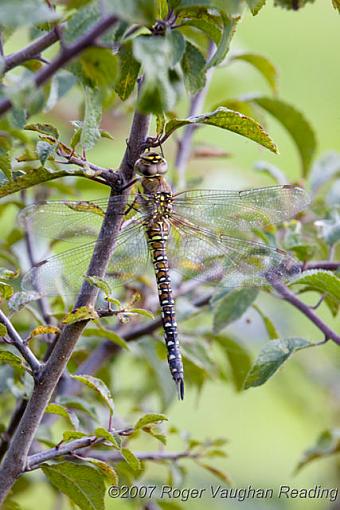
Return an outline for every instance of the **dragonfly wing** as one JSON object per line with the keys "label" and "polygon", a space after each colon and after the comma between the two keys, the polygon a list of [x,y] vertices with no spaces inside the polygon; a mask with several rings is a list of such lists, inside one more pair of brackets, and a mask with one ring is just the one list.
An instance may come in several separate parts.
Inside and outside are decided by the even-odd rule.
{"label": "dragonfly wing", "polygon": [[[87,241],[95,241],[98,235],[108,203],[108,198],[98,199],[99,200],[87,201],[83,200],[77,201],[48,201],[30,205],[26,207],[19,213],[18,220],[21,225],[24,229],[30,228],[35,236],[55,240],[63,240],[69,242],[84,243]],[[125,199],[121,196],[114,196],[109,199],[116,203],[118,208]]]}
{"label": "dragonfly wing", "polygon": [[[22,288],[26,291],[35,291],[42,295],[51,296],[60,294],[65,295],[75,295],[79,291],[96,243],[93,241],[65,251],[40,262],[31,268],[24,276],[22,282]],[[118,286],[139,274],[143,274],[148,260],[148,250],[143,228],[142,220],[131,220],[118,234],[114,251],[104,277],[112,287]]]}
{"label": "dragonfly wing", "polygon": [[182,220],[177,219],[173,224],[168,248],[170,265],[173,269],[183,274],[186,279],[194,278],[211,284],[224,287],[245,287],[264,286],[269,284],[271,279],[276,278],[286,280],[300,273],[300,267],[297,260],[284,251],[270,247],[264,244],[241,239],[231,236],[224,235],[218,236],[212,232],[189,224]]}
{"label": "dragonfly wing", "polygon": [[279,223],[295,215],[307,206],[310,200],[306,192],[299,187],[288,185],[276,186],[243,191],[202,190],[182,192],[174,196],[174,213],[185,218],[190,222],[199,223],[204,227],[214,231],[218,234],[231,233],[238,231],[249,231],[255,227],[261,228],[271,224]]}

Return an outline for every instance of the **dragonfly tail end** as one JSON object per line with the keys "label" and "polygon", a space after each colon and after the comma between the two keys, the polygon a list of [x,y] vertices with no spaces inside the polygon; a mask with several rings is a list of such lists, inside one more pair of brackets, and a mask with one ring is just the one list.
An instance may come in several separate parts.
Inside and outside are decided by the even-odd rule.
{"label": "dragonfly tail end", "polygon": [[184,400],[184,381],[183,377],[181,377],[175,380],[175,381],[177,389],[178,399],[180,400]]}

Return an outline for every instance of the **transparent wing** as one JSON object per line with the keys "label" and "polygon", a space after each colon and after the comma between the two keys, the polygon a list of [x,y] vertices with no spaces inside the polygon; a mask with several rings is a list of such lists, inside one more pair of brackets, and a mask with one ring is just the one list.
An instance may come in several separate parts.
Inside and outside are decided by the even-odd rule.
{"label": "transparent wing", "polygon": [[[95,241],[65,251],[49,258],[33,266],[24,276],[22,282],[22,288],[26,291],[34,290],[41,295],[50,296],[59,294],[66,295],[74,295],[79,291],[88,268],[89,263],[95,245]],[[125,281],[135,278],[139,274],[144,274],[148,260],[148,249],[141,220],[131,220],[122,229],[117,236],[116,245],[104,278],[108,280],[112,287],[119,286]]]}
{"label": "transparent wing", "polygon": [[248,231],[255,227],[262,227],[280,222],[292,217],[307,206],[310,200],[305,191],[299,187],[288,185],[276,186],[243,191],[203,190],[181,192],[174,196],[174,212],[192,222],[219,233],[225,233],[239,231]]}
{"label": "transparent wing", "polygon": [[235,237],[225,235],[217,236],[213,232],[187,224],[185,220],[174,217],[168,249],[169,263],[173,269],[183,274],[185,278],[193,278],[214,285],[225,287],[245,287],[264,286],[269,284],[273,277],[285,280],[289,279],[299,273],[300,269],[298,261],[285,252],[260,243],[239,239]]}
{"label": "transparent wing", "polygon": [[[35,236],[55,240],[64,240],[70,242],[82,242],[94,240],[97,238],[108,203],[108,198],[89,201],[49,201],[31,205],[25,208],[19,213],[18,220],[21,225],[25,228],[30,227]],[[117,209],[125,199],[121,196],[115,196],[110,199],[117,204]],[[135,196],[131,195],[131,201],[133,201]]]}

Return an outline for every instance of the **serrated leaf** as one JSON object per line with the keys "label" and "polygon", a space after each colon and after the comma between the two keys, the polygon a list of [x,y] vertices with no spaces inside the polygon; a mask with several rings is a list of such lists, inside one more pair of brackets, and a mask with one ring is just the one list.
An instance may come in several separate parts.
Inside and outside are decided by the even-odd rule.
{"label": "serrated leaf", "polygon": [[82,510],[105,510],[104,506],[105,486],[102,476],[97,469],[86,465],[69,462],[62,462],[62,463],[50,465],[44,463],[41,467],[44,474],[56,489],[69,497],[73,503],[77,505]]}
{"label": "serrated leaf", "polygon": [[29,336],[27,340],[28,341],[34,337],[41,335],[50,334],[58,334],[60,333],[60,329],[58,327],[52,326],[47,326],[41,325],[43,326],[39,326],[33,329]]}
{"label": "serrated leaf", "polygon": [[314,344],[302,338],[290,338],[286,339],[272,340],[263,347],[253,366],[249,372],[245,381],[244,388],[246,389],[264,384],[282,365],[294,352],[308,347],[312,347]]}
{"label": "serrated leaf", "polygon": [[138,420],[134,427],[136,429],[144,428],[143,427],[152,423],[156,423],[162,421],[168,421],[168,419],[166,415],[162,414],[147,414]]}
{"label": "serrated leaf", "polygon": [[319,459],[323,459],[335,454],[340,453],[340,429],[336,429],[332,430],[326,430],[321,433],[317,440],[316,444],[312,447],[305,451],[302,458],[298,464],[296,471],[298,471],[303,467],[313,461]]}
{"label": "serrated leaf", "polygon": [[91,2],[90,4],[83,7],[78,7],[75,13],[71,16],[66,25],[63,31],[63,38],[66,44],[70,44],[89,31],[90,28],[98,21],[100,17],[100,13],[98,7],[96,3]]}
{"label": "serrated leaf", "polygon": [[36,147],[36,151],[39,159],[43,167],[45,164],[47,160],[55,151],[55,145],[45,141],[38,141]]}
{"label": "serrated leaf", "polygon": [[84,384],[99,394],[99,395],[109,408],[112,414],[114,409],[114,404],[112,399],[111,392],[102,380],[86,374],[80,375],[71,375],[72,378]]}
{"label": "serrated leaf", "polygon": [[121,45],[118,54],[120,66],[119,78],[115,86],[115,91],[119,96],[122,101],[125,101],[130,95],[135,87],[139,72],[140,68],[140,63],[134,57],[132,49],[132,42],[128,41],[127,43]]}
{"label": "serrated leaf", "polygon": [[249,289],[234,289],[226,293],[222,299],[219,299],[214,309],[213,329],[216,334],[228,325],[241,317],[255,300],[258,294],[258,290],[254,287]]}
{"label": "serrated leaf", "polygon": [[231,40],[235,32],[238,19],[230,19],[226,16],[222,14],[223,26],[222,35],[216,50],[212,57],[207,64],[207,68],[215,66],[223,62],[229,50]]}
{"label": "serrated leaf", "polygon": [[267,148],[276,154],[278,151],[277,146],[259,123],[253,119],[242,114],[224,107],[221,107],[215,110],[215,111],[183,119],[174,119],[167,122],[165,129],[165,133],[169,135],[173,133],[177,129],[186,125],[193,124],[193,125],[200,124],[214,126],[234,132],[252,140]]}
{"label": "serrated leaf", "polygon": [[50,124],[46,123],[35,123],[33,124],[26,124],[24,127],[25,130],[34,131],[43,134],[51,136],[56,139],[60,138],[59,137],[59,133],[57,129],[57,128]]}
{"label": "serrated leaf", "polygon": [[107,430],[101,427],[100,427],[96,429],[95,432],[96,437],[101,438],[103,438],[112,444],[114,448],[120,450],[120,445],[117,441],[117,440],[112,433],[111,433]]}
{"label": "serrated leaf", "polygon": [[85,336],[91,336],[104,338],[111,341],[113,343],[124,349],[129,350],[130,348],[127,342],[117,333],[114,331],[101,327],[97,329],[95,328],[87,328],[84,333]]}
{"label": "serrated leaf", "polygon": [[72,427],[76,430],[77,430],[79,426],[79,422],[75,414],[76,413],[71,412],[65,407],[59,404],[53,403],[49,403],[45,410],[45,413],[58,415],[66,419]]}
{"label": "serrated leaf", "polygon": [[316,150],[317,143],[314,131],[309,123],[300,111],[289,104],[281,100],[267,97],[256,97],[251,100],[275,117],[286,129],[294,141],[301,159],[303,176],[307,175]]}
{"label": "serrated leaf", "polygon": [[0,363],[6,364],[12,366],[13,368],[20,369],[25,369],[25,366],[21,358],[9,351],[0,350]]}
{"label": "serrated leaf", "polygon": [[181,61],[181,65],[183,72],[184,76],[184,80],[185,86],[189,94],[194,94],[200,90],[205,86],[206,80],[206,72],[205,67],[206,63],[204,58],[202,54],[194,45],[187,40],[184,53]]}
{"label": "serrated leaf", "polygon": [[258,13],[265,4],[266,2],[266,0],[246,0],[246,2],[249,8],[254,16]]}
{"label": "serrated leaf", "polygon": [[83,124],[80,137],[80,143],[84,148],[88,150],[94,147],[96,143],[100,138],[100,133],[99,126],[101,119],[102,113],[101,96],[99,91],[86,86],[84,87],[85,103],[85,111]]}
{"label": "serrated leaf", "polygon": [[325,293],[331,296],[340,303],[340,278],[335,274],[329,271],[321,270],[309,270],[303,272],[300,277],[299,277],[292,282],[291,285],[299,284],[308,286],[308,288],[316,290],[321,293]]}
{"label": "serrated leaf", "polygon": [[87,320],[93,320],[98,319],[98,315],[96,311],[93,307],[87,306],[82,306],[65,315],[62,321],[63,324],[72,324],[76,322]]}
{"label": "serrated leaf", "polygon": [[262,75],[265,79],[271,88],[274,94],[277,92],[277,84],[278,76],[276,68],[268,58],[260,54],[244,52],[235,54],[231,57],[232,61],[239,60],[248,63],[258,70]]}
{"label": "serrated leaf", "polygon": [[231,338],[224,335],[216,335],[211,337],[221,346],[227,357],[232,371],[232,378],[234,386],[237,391],[241,391],[243,388],[245,379],[251,367],[251,357],[249,353],[245,347],[241,344],[235,340]]}
{"label": "serrated leaf", "polygon": [[129,448],[121,448],[121,453],[123,457],[128,464],[133,470],[133,471],[137,471],[137,472],[141,470],[141,465],[140,461]]}

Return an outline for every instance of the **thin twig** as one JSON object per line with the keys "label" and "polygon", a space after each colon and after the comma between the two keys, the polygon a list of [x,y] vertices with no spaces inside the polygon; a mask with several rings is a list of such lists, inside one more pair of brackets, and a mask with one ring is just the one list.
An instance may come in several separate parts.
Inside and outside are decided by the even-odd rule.
{"label": "thin twig", "polygon": [[[58,56],[47,65],[39,70],[34,76],[32,83],[33,86],[39,87],[48,81],[55,73],[92,44],[95,40],[110,28],[119,20],[115,15],[109,15],[98,22],[83,36],[77,40],[74,44],[63,48]],[[7,98],[0,101],[0,115],[11,109],[12,103],[10,99]]]}
{"label": "thin twig", "polygon": [[23,340],[5,314],[0,309],[0,322],[7,328],[8,335],[11,340],[11,345],[14,345],[32,369],[33,376],[36,377],[40,374],[42,366],[29,347]]}
{"label": "thin twig", "polygon": [[326,338],[332,340],[340,346],[340,337],[319,318],[310,307],[298,299],[283,283],[278,280],[272,280],[270,283],[284,300],[290,303],[299,310],[324,334]]}

